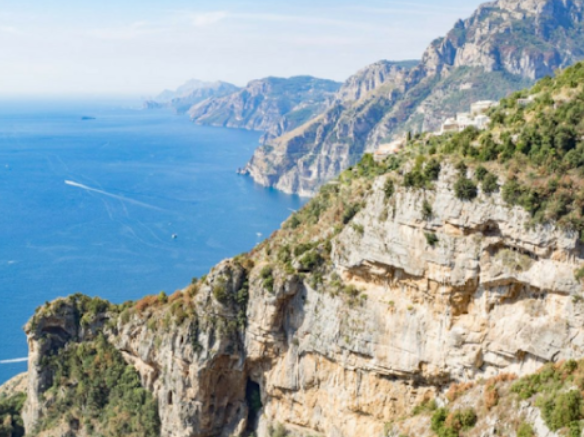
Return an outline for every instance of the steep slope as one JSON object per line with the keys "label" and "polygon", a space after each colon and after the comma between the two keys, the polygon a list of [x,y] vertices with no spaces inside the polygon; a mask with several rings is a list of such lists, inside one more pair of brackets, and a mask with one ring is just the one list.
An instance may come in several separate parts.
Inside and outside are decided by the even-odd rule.
{"label": "steep slope", "polygon": [[[458,22],[446,37],[435,40],[424,53],[421,63],[402,78],[391,81],[391,92],[373,95],[356,103],[340,99],[319,119],[308,123],[292,133],[273,140],[255,153],[246,170],[258,183],[285,191],[309,195],[314,193],[323,183],[358,161],[365,152],[373,150],[376,146],[408,131],[418,132],[435,130],[444,119],[468,108],[472,101],[500,98],[584,57],[583,0],[500,0],[482,6],[467,20]],[[348,84],[356,82],[354,77]]]}
{"label": "steep slope", "polygon": [[300,76],[287,79],[273,77],[252,81],[243,89],[237,93],[221,98],[210,99],[194,106],[189,110],[189,114],[194,122],[200,124],[263,131],[267,132],[262,141],[276,137],[304,123],[308,120],[321,113],[327,108],[333,95],[342,84],[333,81],[304,76]]}
{"label": "steep slope", "polygon": [[217,97],[217,98],[229,95],[239,91],[240,88],[234,85],[220,81],[214,82],[204,82],[196,80],[191,80],[179,88],[175,91],[166,90],[153,100],[146,101],[144,105],[146,109],[169,108],[180,114],[184,114],[193,106],[207,99]]}
{"label": "steep slope", "polygon": [[[401,154],[376,164],[370,155],[325,187],[302,210],[292,215],[276,234],[249,253],[221,263],[207,275],[169,297],[164,294],[117,306],[75,295],[40,308],[26,327],[30,349],[28,391],[24,417],[27,430],[59,428],[62,434],[81,437],[88,434],[84,411],[99,412],[84,400],[70,397],[88,372],[108,389],[101,405],[120,424],[128,398],[120,400],[103,363],[107,356],[120,370],[119,355],[128,363],[127,382],[138,372],[142,384],[157,402],[157,416],[152,417],[149,396],[139,395],[139,412],[151,420],[151,427],[165,437],[292,436],[354,437],[491,435],[554,436],[560,431],[578,432],[584,417],[581,389],[584,364],[568,360],[584,357],[584,182],[584,64],[578,64],[555,79],[542,80],[534,89],[513,95],[492,112],[492,127],[483,133],[473,129],[447,136],[416,135]],[[81,348],[108,352],[99,359],[86,359]],[[539,374],[508,387],[513,378],[527,376],[551,361]],[[69,415],[54,415],[55,408],[70,399]]]}

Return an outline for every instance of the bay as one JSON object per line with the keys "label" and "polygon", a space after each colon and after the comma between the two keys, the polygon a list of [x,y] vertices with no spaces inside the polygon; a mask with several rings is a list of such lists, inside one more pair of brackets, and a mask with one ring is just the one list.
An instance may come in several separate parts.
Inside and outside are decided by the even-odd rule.
{"label": "bay", "polygon": [[22,328],[37,306],[61,296],[79,292],[108,299],[117,303],[164,291],[171,293],[189,283],[193,277],[203,275],[217,262],[252,248],[280,226],[281,222],[304,203],[302,199],[256,185],[251,179],[237,175],[235,170],[245,164],[257,146],[260,134],[255,132],[195,126],[187,119],[163,110],[141,110],[137,101],[31,100],[0,101],[0,383],[26,369],[27,344]]}

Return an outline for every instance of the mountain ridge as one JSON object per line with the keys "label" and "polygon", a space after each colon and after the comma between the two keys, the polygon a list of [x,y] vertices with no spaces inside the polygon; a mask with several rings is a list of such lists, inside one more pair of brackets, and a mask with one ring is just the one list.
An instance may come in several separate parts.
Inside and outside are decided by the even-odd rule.
{"label": "mountain ridge", "polygon": [[205,82],[194,79],[187,82],[174,91],[166,90],[153,99],[144,102],[144,108],[149,109],[169,108],[180,114],[184,114],[194,105],[207,99],[215,97],[220,97],[237,92],[240,88],[232,84],[220,81],[210,82]]}
{"label": "mountain ridge", "polygon": [[[42,306],[26,326],[29,348],[28,395],[22,416],[27,430],[39,430],[41,437],[53,435],[55,430],[73,437],[85,437],[92,429],[111,437],[121,428],[129,435],[193,436],[324,437],[396,437],[402,435],[469,437],[504,435],[555,437],[567,431],[580,433],[584,419],[582,384],[584,340],[584,140],[584,63],[580,63],[504,100],[490,112],[491,124],[485,132],[473,128],[440,136],[414,134],[401,152],[377,163],[370,154],[338,177],[285,222],[280,230],[249,252],[220,263],[206,275],[168,297],[165,293],[120,305],[76,295]],[[126,420],[131,407],[142,420]]]}
{"label": "mountain ridge", "polygon": [[[293,138],[277,138],[258,149],[246,167],[246,172],[260,184],[273,187],[289,193],[312,195],[319,186],[356,162],[366,152],[374,150],[379,144],[410,131],[416,132],[436,130],[443,120],[466,108],[472,100],[498,99],[532,84],[534,80],[553,73],[555,69],[567,66],[584,57],[583,6],[581,1],[540,0],[506,1],[501,0],[482,5],[469,19],[459,20],[446,36],[433,41],[423,55],[421,63],[413,68],[404,77],[385,81],[392,91],[368,99],[358,105],[338,103],[329,109],[318,126],[310,122]],[[451,102],[445,107],[444,100]]]}
{"label": "mountain ridge", "polygon": [[340,88],[341,84],[330,80],[315,78],[311,76],[296,76],[289,78],[268,77],[251,81],[244,88],[230,95],[208,99],[193,106],[188,112],[191,119],[198,124],[263,131],[262,143],[292,129],[319,114],[327,108],[334,93]]}

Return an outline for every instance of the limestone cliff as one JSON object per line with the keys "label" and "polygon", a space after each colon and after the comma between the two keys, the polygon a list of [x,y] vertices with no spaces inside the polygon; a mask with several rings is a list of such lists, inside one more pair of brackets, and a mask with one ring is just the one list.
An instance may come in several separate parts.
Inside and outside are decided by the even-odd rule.
{"label": "limestone cliff", "polygon": [[[66,405],[67,393],[85,393],[77,388],[89,373],[112,394],[100,401],[112,423],[122,426],[126,406],[136,401],[119,394],[104,362],[110,360],[130,384],[135,372],[148,395],[139,392],[137,411],[164,437],[260,436],[384,437],[406,435],[472,436],[519,435],[553,436],[559,430],[580,430],[583,413],[584,365],[570,360],[584,357],[584,190],[581,183],[584,164],[584,64],[579,64],[553,80],[547,79],[522,95],[534,97],[526,108],[513,96],[494,111],[492,129],[482,133],[472,129],[451,136],[416,135],[401,154],[376,164],[369,155],[326,187],[300,211],[292,215],[272,237],[247,254],[220,263],[209,274],[169,297],[163,294],[118,306],[74,295],[39,309],[26,328],[30,348],[28,394],[24,417],[27,430],[39,430],[47,435],[57,426],[71,437],[89,435],[83,411],[97,411],[90,398],[70,410],[70,416],[56,414],[55,405]],[[514,379],[531,374],[548,362],[543,371],[509,386]],[[109,423],[89,419],[90,426],[102,426],[106,437]],[[129,368],[119,364],[119,354]]]}
{"label": "limestone cliff", "polygon": [[287,79],[271,77],[250,82],[244,89],[225,97],[209,99],[194,106],[189,110],[189,114],[193,121],[199,124],[261,131],[265,132],[262,142],[281,135],[285,132],[293,129],[326,110],[334,94],[342,84],[333,81],[304,76],[300,76]]}
{"label": "limestone cliff", "polygon": [[[386,76],[371,84],[377,89],[381,83],[389,85],[387,92],[372,93],[356,102],[344,98],[356,94],[342,93],[331,108],[323,115],[288,134],[270,141],[256,151],[246,170],[257,182],[288,192],[311,195],[324,183],[358,161],[364,153],[373,150],[376,146],[408,131],[420,132],[436,129],[444,119],[468,108],[471,102],[486,99],[498,99],[584,57],[582,30],[584,3],[580,0],[527,0],[515,1],[500,0],[482,5],[469,19],[458,22],[446,36],[435,40],[424,53],[421,63],[406,74]],[[355,83],[359,81],[351,77],[345,87],[358,89],[357,94],[361,97],[363,87]]]}
{"label": "limestone cliff", "polygon": [[144,103],[144,107],[148,109],[169,108],[179,114],[184,114],[193,106],[201,102],[210,98],[220,98],[234,93],[238,91],[239,87],[228,83],[219,81],[215,82],[204,82],[192,79],[174,91],[166,90],[153,99],[148,100]]}
{"label": "limestone cliff", "polygon": [[[291,233],[285,233],[253,255],[256,266],[248,272],[236,261],[224,261],[194,290],[185,290],[176,303],[196,306],[198,317],[178,323],[171,305],[130,312],[126,321],[122,317],[107,331],[109,340],[139,372],[143,385],[158,399],[162,436],[239,436],[252,421],[245,391],[249,383],[259,384],[263,406],[257,435],[266,437],[269,424],[284,423],[300,435],[353,436],[383,436],[385,424],[406,415],[425,399],[434,398],[451,383],[491,377],[501,372],[529,374],[548,361],[584,356],[584,304],[578,299],[583,289],[572,273],[584,262],[584,253],[576,235],[551,226],[525,229],[530,216],[519,208],[508,208],[497,195],[470,203],[457,200],[450,189],[453,171],[447,171],[431,195],[399,189],[390,205],[385,200],[383,177],[374,183],[364,208],[333,241],[332,264],[321,273],[343,284],[336,289],[301,274],[288,275],[275,266],[273,291],[265,283],[265,265],[273,265],[277,239],[292,243]],[[43,350],[53,344],[55,333],[74,323],[64,313],[57,319],[46,318],[36,329],[28,328],[31,351],[27,428],[32,429],[42,413],[43,373]],[[247,274],[250,278],[245,330],[237,324],[238,306],[229,299],[242,289]],[[420,206],[425,197],[432,202],[434,215],[429,223],[421,217]],[[437,247],[429,247],[425,235],[435,231],[441,240]],[[223,302],[217,300],[218,286],[229,297]],[[314,237],[325,238],[333,230],[326,228]],[[509,257],[522,267],[504,261]]]}

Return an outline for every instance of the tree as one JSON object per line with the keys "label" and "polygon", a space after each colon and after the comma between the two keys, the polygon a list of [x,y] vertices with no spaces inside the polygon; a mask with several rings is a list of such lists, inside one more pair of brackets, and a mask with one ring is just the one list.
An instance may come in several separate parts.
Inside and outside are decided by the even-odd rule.
{"label": "tree", "polygon": [[499,189],[498,178],[494,175],[490,173],[488,173],[484,178],[482,182],[482,189],[485,194],[491,194],[495,192]]}
{"label": "tree", "polygon": [[428,180],[433,181],[438,180],[441,170],[441,164],[434,158],[432,158],[426,165],[424,169],[424,174]]}
{"label": "tree", "polygon": [[466,200],[470,201],[476,198],[478,194],[477,187],[475,183],[471,180],[461,175],[454,185],[455,193],[457,198],[461,200]]}

